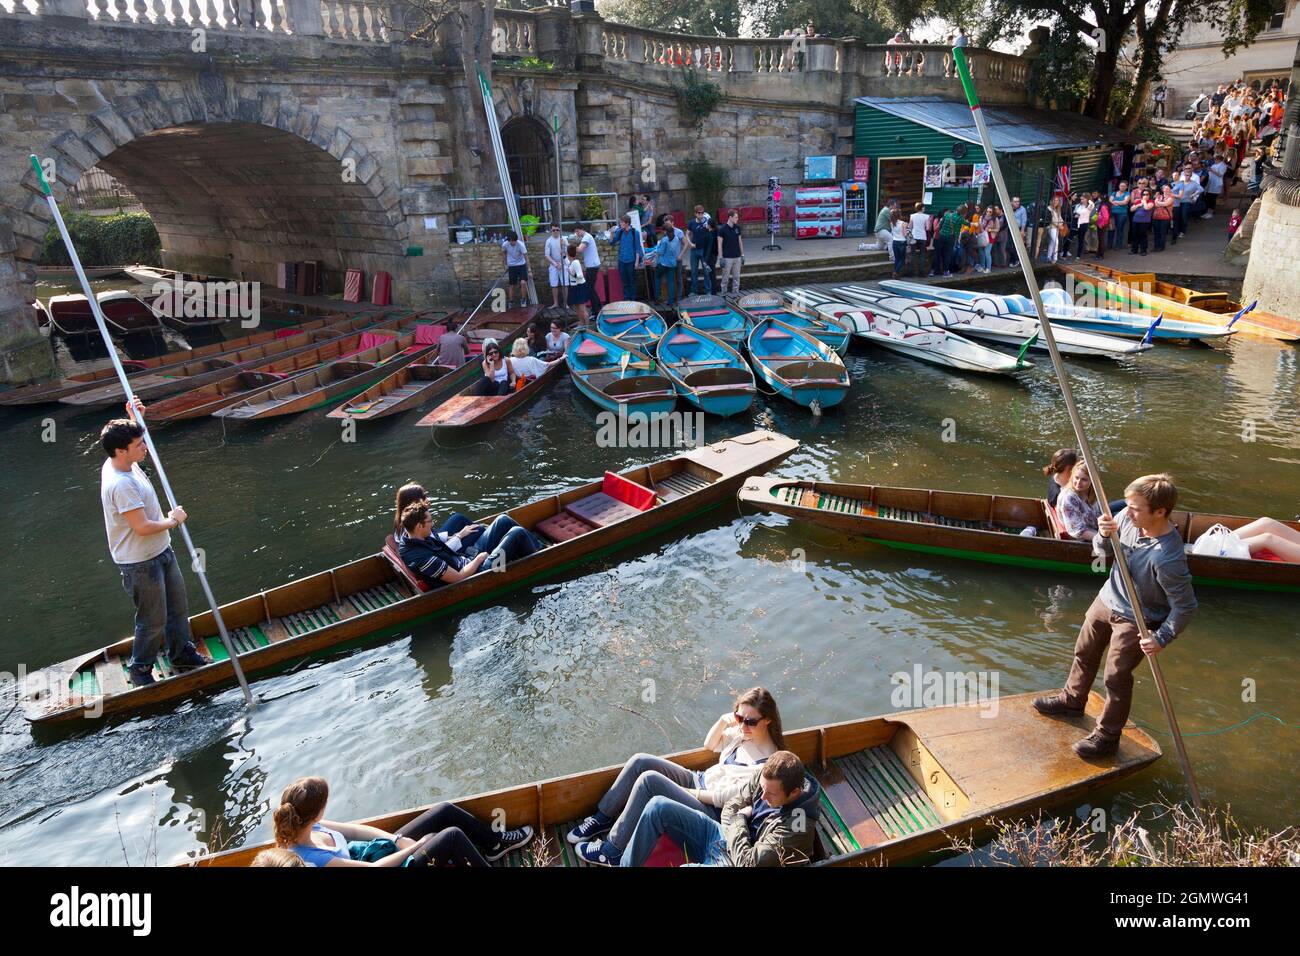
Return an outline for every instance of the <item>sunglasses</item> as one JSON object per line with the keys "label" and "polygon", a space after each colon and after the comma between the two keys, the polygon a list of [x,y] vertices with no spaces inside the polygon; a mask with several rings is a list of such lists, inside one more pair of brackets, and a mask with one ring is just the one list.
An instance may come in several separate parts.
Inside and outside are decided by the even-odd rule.
{"label": "sunglasses", "polygon": [[738,723],[750,728],[754,728],[760,723],[762,718],[746,718],[741,716],[739,712],[735,712],[733,715]]}

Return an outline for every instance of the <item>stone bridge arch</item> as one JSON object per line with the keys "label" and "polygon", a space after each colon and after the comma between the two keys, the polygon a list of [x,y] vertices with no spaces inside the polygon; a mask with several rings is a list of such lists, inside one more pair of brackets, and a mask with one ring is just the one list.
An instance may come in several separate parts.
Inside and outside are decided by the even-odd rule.
{"label": "stone bridge arch", "polygon": [[[61,200],[86,170],[97,165],[128,186],[152,216],[160,234],[165,266],[273,284],[278,261],[312,259],[333,270],[355,267],[405,278],[411,218],[403,215],[399,191],[363,139],[376,134],[372,126],[353,131],[286,96],[263,90],[254,93],[210,74],[187,84],[134,84],[130,96],[104,96],[111,83],[77,81],[69,86],[63,126],[24,141],[6,134],[0,160],[9,170],[26,169],[22,177],[0,179],[0,312],[24,311],[34,295],[35,264],[52,218],[26,154],[54,160],[56,198]],[[10,380],[22,380],[24,364],[41,360],[7,354]]]}

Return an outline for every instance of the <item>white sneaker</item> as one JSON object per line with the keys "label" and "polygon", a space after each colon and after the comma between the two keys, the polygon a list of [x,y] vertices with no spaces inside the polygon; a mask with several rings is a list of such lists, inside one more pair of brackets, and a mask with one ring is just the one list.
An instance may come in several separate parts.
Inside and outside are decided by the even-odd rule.
{"label": "white sneaker", "polygon": [[1214,218],[1214,214],[1208,211],[1199,218],[1206,220]]}

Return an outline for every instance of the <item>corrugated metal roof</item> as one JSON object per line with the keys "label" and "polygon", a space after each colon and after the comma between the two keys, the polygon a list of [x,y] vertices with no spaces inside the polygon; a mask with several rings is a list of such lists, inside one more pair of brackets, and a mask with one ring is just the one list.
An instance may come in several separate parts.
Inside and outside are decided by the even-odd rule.
{"label": "corrugated metal roof", "polygon": [[[1031,152],[1102,146],[1136,142],[1134,134],[1077,113],[1054,112],[1014,106],[983,106],[982,110],[995,150],[1001,153]],[[979,136],[969,107],[965,102],[933,96],[896,98],[860,97],[855,102],[970,143],[979,144]]]}

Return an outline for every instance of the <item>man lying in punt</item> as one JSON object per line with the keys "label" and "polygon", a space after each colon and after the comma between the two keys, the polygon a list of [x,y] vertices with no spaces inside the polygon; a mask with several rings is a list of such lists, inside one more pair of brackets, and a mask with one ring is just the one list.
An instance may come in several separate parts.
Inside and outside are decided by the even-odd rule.
{"label": "man lying in punt", "polygon": [[494,567],[503,567],[510,562],[524,558],[542,547],[531,533],[506,515],[498,516],[474,543],[476,553],[469,558],[464,547],[454,550],[434,532],[433,520],[427,502],[417,502],[408,506],[402,513],[401,526],[404,533],[399,545],[400,558],[414,574],[431,587],[460,582],[478,572],[489,562]]}

